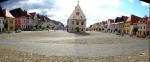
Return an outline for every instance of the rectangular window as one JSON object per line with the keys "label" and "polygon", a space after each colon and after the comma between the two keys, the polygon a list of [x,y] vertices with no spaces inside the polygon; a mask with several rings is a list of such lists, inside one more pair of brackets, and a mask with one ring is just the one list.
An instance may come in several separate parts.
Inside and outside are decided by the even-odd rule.
{"label": "rectangular window", "polygon": [[74,25],[74,21],[72,21],[72,25]]}
{"label": "rectangular window", "polygon": [[82,30],[83,32],[83,27]]}
{"label": "rectangular window", "polygon": [[81,25],[84,25],[84,22],[81,22]]}
{"label": "rectangular window", "polygon": [[76,25],[79,25],[79,22],[77,22]]}

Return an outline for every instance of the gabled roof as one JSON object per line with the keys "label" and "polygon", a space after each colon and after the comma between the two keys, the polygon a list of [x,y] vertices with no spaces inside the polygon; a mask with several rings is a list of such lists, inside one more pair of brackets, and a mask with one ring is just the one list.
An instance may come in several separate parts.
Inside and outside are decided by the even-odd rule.
{"label": "gabled roof", "polygon": [[107,21],[102,21],[103,26],[105,24],[107,24]]}
{"label": "gabled roof", "polygon": [[122,16],[122,20],[124,21],[128,21],[126,20],[130,17],[126,16]]}
{"label": "gabled roof", "polygon": [[77,4],[77,5],[68,19],[86,19],[84,14],[82,10],[83,9],[81,9],[79,4]]}
{"label": "gabled roof", "polygon": [[31,13],[28,13],[32,16],[33,16],[37,13],[35,12]]}
{"label": "gabled roof", "polygon": [[138,23],[146,23],[148,21],[148,17],[146,16],[142,17],[144,18],[139,19]]}
{"label": "gabled roof", "polygon": [[36,12],[32,12],[34,13],[29,13],[32,18],[34,18],[34,17],[36,14]]}
{"label": "gabled roof", "polygon": [[132,25],[134,23],[138,23],[138,22],[141,18],[137,16],[133,15],[131,15],[127,20],[127,21],[131,21]]}
{"label": "gabled roof", "polygon": [[8,10],[4,9],[3,10],[4,16],[7,17],[14,18],[10,12]]}
{"label": "gabled roof", "polygon": [[116,17],[115,19],[115,23],[120,22],[122,22],[123,21],[121,17]]}
{"label": "gabled roof", "polygon": [[15,8],[17,9],[10,10],[10,13],[15,17],[27,16],[27,11],[23,10],[20,8]]}
{"label": "gabled roof", "polygon": [[0,5],[0,17],[4,17],[4,14],[2,10],[2,7]]}
{"label": "gabled roof", "polygon": [[108,19],[108,23],[115,23],[114,19]]}

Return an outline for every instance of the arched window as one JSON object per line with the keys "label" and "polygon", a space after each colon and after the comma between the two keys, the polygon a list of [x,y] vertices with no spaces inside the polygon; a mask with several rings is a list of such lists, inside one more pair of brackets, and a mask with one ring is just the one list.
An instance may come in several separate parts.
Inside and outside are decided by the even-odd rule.
{"label": "arched window", "polygon": [[76,15],[79,15],[81,13],[77,12],[76,11]]}
{"label": "arched window", "polygon": [[80,30],[83,31],[83,28]]}
{"label": "arched window", "polygon": [[74,21],[72,21],[72,25],[74,25]]}

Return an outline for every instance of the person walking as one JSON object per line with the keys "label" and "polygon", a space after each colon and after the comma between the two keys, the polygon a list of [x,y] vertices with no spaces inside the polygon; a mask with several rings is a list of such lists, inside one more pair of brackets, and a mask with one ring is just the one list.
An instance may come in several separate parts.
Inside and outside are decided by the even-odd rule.
{"label": "person walking", "polygon": [[125,30],[121,29],[121,36],[124,36],[124,31]]}

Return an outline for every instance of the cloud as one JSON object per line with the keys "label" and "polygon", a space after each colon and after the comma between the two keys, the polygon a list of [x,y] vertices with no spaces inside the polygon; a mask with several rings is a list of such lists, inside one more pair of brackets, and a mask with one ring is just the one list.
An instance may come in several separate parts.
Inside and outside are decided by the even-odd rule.
{"label": "cloud", "polygon": [[131,3],[134,3],[134,1],[132,0],[127,0]]}
{"label": "cloud", "polygon": [[[69,16],[70,16],[74,9],[77,4],[77,1],[79,0],[15,0],[17,2],[14,2],[14,0],[11,0],[8,2],[4,4],[6,5],[2,5],[7,8],[12,9],[20,7],[24,9],[28,10],[28,12],[34,12],[34,11],[43,15],[47,15],[50,18],[61,22],[65,24],[65,25],[67,24],[67,20]],[[121,11],[122,10],[117,10],[121,7],[122,3],[121,0],[111,0],[111,2],[107,0],[80,0],[79,5],[80,3],[81,8],[83,11],[87,19],[87,27],[92,24],[98,22],[111,18],[114,18],[118,16],[124,15],[128,15],[128,14]]]}
{"label": "cloud", "polygon": [[[87,19],[87,25],[88,27],[91,23],[92,24],[96,22],[99,22],[104,19],[105,20],[107,18],[111,18],[118,15],[119,14],[117,10],[115,10],[115,13],[112,9],[112,8],[116,9],[120,7],[121,5],[121,4],[120,0],[111,0],[111,2],[109,2],[105,0],[80,0],[79,5],[80,3],[81,8],[83,11]],[[64,22],[63,23],[65,24],[65,26],[68,18],[71,14],[77,4],[77,1],[79,0],[62,0],[64,1],[60,0],[55,0],[54,6],[56,7],[54,8],[58,10],[48,12],[51,14],[55,14],[55,16],[50,18],[55,19],[56,19]],[[120,12],[119,10],[120,14],[122,14],[121,11]],[[107,7],[109,8],[106,8]]]}
{"label": "cloud", "polygon": [[9,9],[9,10],[14,9],[19,7],[25,9],[43,9],[47,8],[51,9],[53,6],[53,0],[10,0],[8,1],[7,1],[3,3],[2,4],[3,7]]}
{"label": "cloud", "polygon": [[43,11],[39,9],[31,9],[33,10],[28,10],[29,13],[33,12],[40,13]]}
{"label": "cloud", "polygon": [[145,2],[140,1],[141,5],[144,6],[149,7],[149,4]]}

